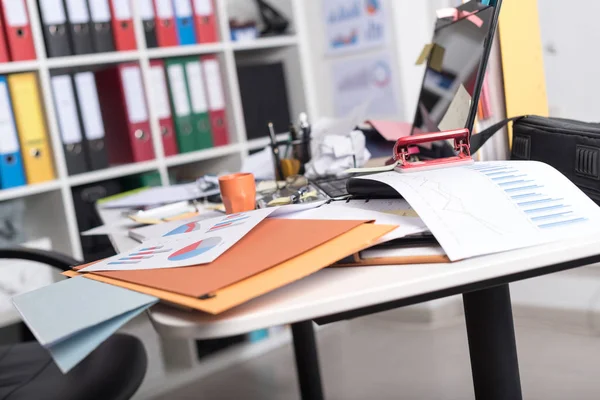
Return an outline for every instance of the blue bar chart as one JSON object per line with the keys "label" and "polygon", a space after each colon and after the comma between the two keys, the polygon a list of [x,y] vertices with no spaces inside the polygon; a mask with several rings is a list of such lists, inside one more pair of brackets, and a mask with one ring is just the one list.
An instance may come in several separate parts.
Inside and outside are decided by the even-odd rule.
{"label": "blue bar chart", "polygon": [[551,229],[587,221],[586,217],[578,213],[574,206],[565,201],[565,199],[558,195],[525,172],[519,170],[514,164],[506,165],[489,165],[485,164],[479,165],[475,164],[471,168],[488,178],[508,196],[514,204],[518,208],[525,214],[531,223],[540,229]]}

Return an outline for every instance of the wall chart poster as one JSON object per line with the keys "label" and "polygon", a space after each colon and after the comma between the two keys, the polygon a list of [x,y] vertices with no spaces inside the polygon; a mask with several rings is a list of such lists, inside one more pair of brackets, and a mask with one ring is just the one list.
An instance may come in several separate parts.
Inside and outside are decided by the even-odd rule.
{"label": "wall chart poster", "polygon": [[397,115],[399,111],[396,90],[397,85],[394,76],[390,57],[386,52],[373,55],[361,56],[351,60],[345,59],[332,63],[331,67],[332,85],[332,91],[336,117],[342,117],[346,116],[357,107],[369,102],[367,109],[368,117]]}
{"label": "wall chart poster", "polygon": [[383,0],[322,0],[327,40],[327,52],[332,54],[358,50],[380,46],[385,44],[385,14],[383,8]]}

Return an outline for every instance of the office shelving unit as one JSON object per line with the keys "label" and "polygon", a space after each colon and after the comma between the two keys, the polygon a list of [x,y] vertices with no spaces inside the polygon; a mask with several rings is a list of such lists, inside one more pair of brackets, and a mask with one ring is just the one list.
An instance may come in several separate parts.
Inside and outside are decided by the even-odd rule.
{"label": "office shelving unit", "polygon": [[[134,17],[134,26],[138,49],[133,51],[103,53],[53,58],[47,58],[36,0],[26,0],[37,57],[34,61],[1,63],[0,75],[32,71],[37,72],[50,141],[53,151],[57,178],[53,181],[10,189],[0,190],[0,202],[23,198],[27,207],[26,230],[32,239],[42,236],[50,236],[55,249],[68,253],[78,258],[82,257],[80,238],[72,197],[72,187],[154,171],[159,172],[163,186],[168,184],[170,172],[181,168],[199,174],[224,170],[234,171],[238,169],[249,151],[258,149],[267,144],[266,140],[247,141],[237,75],[237,65],[241,62],[257,62],[282,61],[286,70],[288,93],[292,106],[291,115],[296,115],[301,111],[315,112],[315,102],[311,95],[308,68],[308,50],[303,31],[307,26],[299,21],[302,17],[302,0],[276,0],[272,2],[291,20],[289,34],[283,36],[263,38],[245,42],[230,42],[228,7],[231,11],[232,0],[215,0],[221,42],[215,43],[163,48],[146,48],[144,35],[136,0],[131,0]],[[68,175],[51,91],[50,74],[54,70],[80,67],[85,69],[124,62],[137,62],[140,66],[144,83],[156,158],[151,161],[115,166],[72,176]],[[166,157],[163,150],[150,81],[149,66],[150,60],[203,54],[216,54],[220,62],[226,100],[230,145]]]}

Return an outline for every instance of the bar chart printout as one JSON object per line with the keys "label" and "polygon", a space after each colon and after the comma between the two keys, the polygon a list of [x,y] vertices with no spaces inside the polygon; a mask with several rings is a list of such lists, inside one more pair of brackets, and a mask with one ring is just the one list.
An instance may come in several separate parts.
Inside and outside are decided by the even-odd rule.
{"label": "bar chart printout", "polygon": [[500,161],[496,162],[482,162],[471,165],[408,173],[401,173],[393,171],[361,177],[382,182],[394,188],[411,205],[434,235],[448,256],[453,261],[476,256],[511,250],[600,233],[600,208],[562,174],[549,165],[533,161]]}

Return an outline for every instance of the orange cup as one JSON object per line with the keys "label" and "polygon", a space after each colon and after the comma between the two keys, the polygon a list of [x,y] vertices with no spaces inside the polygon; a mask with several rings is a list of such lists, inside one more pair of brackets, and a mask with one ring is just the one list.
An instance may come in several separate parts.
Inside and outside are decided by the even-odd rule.
{"label": "orange cup", "polygon": [[221,195],[227,214],[230,214],[254,210],[256,207],[256,188],[254,175],[250,173],[237,173],[219,177],[219,184]]}

